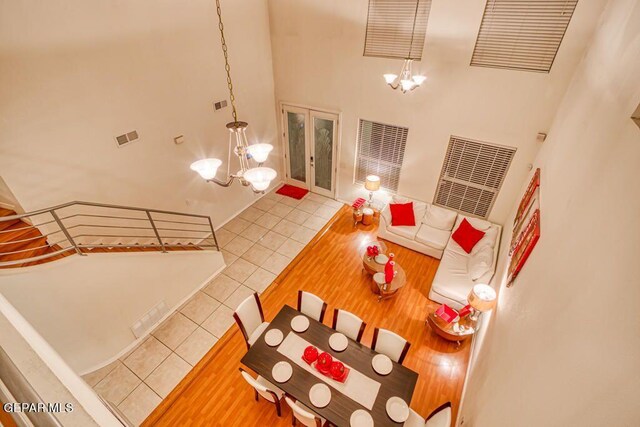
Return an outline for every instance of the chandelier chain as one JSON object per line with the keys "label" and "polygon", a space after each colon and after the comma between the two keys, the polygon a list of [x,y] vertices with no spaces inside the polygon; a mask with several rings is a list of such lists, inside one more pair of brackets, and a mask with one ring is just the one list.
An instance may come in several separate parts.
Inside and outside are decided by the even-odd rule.
{"label": "chandelier chain", "polygon": [[233,90],[233,85],[230,72],[230,66],[228,58],[228,51],[224,34],[224,27],[222,19],[221,11],[220,0],[216,0],[217,13],[219,21],[219,26],[222,48],[224,56],[225,62],[225,68],[227,76],[227,82],[230,95],[230,100],[232,108],[232,114],[234,122],[238,123],[237,116],[237,112],[235,102],[235,98]]}

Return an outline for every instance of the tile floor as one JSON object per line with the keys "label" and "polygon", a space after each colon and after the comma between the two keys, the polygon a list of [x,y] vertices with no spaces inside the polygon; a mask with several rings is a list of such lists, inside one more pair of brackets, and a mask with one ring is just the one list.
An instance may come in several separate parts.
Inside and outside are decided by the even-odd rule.
{"label": "tile floor", "polygon": [[119,408],[132,423],[139,425],[234,323],[232,313],[239,303],[254,292],[262,293],[338,210],[342,207],[342,203],[309,192],[301,201],[270,192],[215,232],[227,266],[226,269],[160,325],[135,349],[111,364],[84,376],[85,381],[103,397]]}

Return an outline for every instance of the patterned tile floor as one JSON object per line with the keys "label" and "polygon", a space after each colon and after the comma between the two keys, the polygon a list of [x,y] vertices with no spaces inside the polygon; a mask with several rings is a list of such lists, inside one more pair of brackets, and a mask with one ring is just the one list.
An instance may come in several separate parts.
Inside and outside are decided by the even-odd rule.
{"label": "patterned tile floor", "polygon": [[112,403],[135,425],[139,425],[234,323],[232,313],[239,303],[254,292],[262,293],[339,209],[343,203],[310,192],[301,201],[270,192],[215,232],[227,265],[226,269],[153,331],[140,345],[118,360],[83,377],[104,398]]}

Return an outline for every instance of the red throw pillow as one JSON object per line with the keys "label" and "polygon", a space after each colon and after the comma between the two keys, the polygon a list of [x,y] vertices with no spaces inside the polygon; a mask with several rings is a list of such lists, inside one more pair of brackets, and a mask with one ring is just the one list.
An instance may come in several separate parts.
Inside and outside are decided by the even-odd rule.
{"label": "red throw pillow", "polygon": [[416,226],[413,206],[413,202],[402,204],[389,204],[391,215],[391,226]]}
{"label": "red throw pillow", "polygon": [[482,238],[486,234],[483,231],[475,229],[465,218],[457,229],[452,235],[453,240],[457,242],[467,253],[470,253],[473,248]]}

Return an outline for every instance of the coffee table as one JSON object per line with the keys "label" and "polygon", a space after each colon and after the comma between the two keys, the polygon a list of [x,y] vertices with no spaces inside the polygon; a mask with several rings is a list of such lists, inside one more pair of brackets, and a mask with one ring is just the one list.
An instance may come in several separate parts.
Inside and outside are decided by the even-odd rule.
{"label": "coffee table", "polygon": [[435,310],[429,313],[426,321],[435,333],[446,340],[459,343],[458,345],[463,341],[468,339],[475,334],[477,326],[477,320],[472,320],[469,315],[461,319],[458,323],[465,328],[465,332],[457,332],[453,330],[453,323],[448,323],[435,314]]}
{"label": "coffee table", "polygon": [[[378,296],[379,301],[394,296],[400,288],[406,284],[406,274],[403,268],[396,262],[395,267],[396,274],[393,280],[385,287],[382,283],[378,283],[373,279],[371,283],[371,291]],[[368,274],[373,275],[384,272],[385,264],[380,264],[376,262],[374,257],[370,257],[367,253],[366,249],[368,246],[377,245],[380,249],[380,254],[386,254],[387,248],[383,241],[372,241],[367,243],[364,245],[363,256],[363,268]]]}

